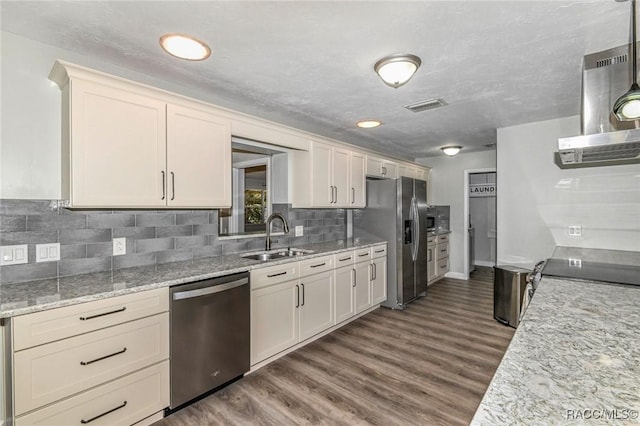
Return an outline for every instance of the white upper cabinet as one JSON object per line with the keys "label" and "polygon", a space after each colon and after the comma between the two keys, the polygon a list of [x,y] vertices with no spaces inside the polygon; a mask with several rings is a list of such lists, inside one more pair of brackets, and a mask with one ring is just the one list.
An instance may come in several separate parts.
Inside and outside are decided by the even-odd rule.
{"label": "white upper cabinet", "polygon": [[369,155],[367,155],[366,170],[366,175],[374,177],[394,179],[398,177],[398,164],[395,162],[377,157]]}
{"label": "white upper cabinet", "polygon": [[231,136],[229,120],[204,112],[172,105],[167,105],[167,167],[168,177],[167,206],[189,207],[231,206]]}
{"label": "white upper cabinet", "polygon": [[206,208],[231,207],[231,119],[216,115],[216,109],[205,104],[142,85],[57,61],[49,77],[62,88],[62,196],[70,200],[70,206],[78,208],[126,208],[201,207]]}
{"label": "white upper cabinet", "polygon": [[162,199],[163,189],[163,172],[166,164],[166,103],[148,97],[86,81],[73,81],[69,92],[71,97],[63,100],[70,109],[62,111],[67,119],[63,124],[63,132],[67,133],[68,139],[63,137],[63,161],[69,165],[62,182],[68,182],[67,191],[72,205],[80,207],[160,207],[166,204]]}
{"label": "white upper cabinet", "polygon": [[293,203],[293,207],[333,207],[338,208],[365,207],[365,196],[364,155],[347,149],[313,140],[310,152],[298,152],[294,154]]}
{"label": "white upper cabinet", "polygon": [[366,196],[365,163],[365,155],[357,152],[351,152],[350,159],[350,186],[351,192],[349,201],[350,203],[350,207],[361,208],[366,207]]}

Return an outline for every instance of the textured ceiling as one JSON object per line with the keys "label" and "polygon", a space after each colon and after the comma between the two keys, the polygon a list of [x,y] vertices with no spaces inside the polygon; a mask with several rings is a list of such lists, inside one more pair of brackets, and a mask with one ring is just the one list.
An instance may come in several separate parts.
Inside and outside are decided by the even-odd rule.
{"label": "textured ceiling", "polygon": [[[175,82],[198,92],[203,100],[361,146],[406,158],[440,155],[439,146],[458,143],[467,152],[487,149],[483,145],[495,142],[496,128],[579,114],[582,56],[629,42],[630,2],[600,1],[400,1],[383,2],[355,1],[312,2],[180,1],[41,2],[1,1],[2,30],[92,57],[163,80]],[[384,55],[408,52],[422,58],[422,66],[408,85],[395,89],[385,86],[373,71],[373,64]],[[170,32],[189,33],[211,44],[213,56],[205,62],[184,62],[162,52],[158,45],[158,36]],[[443,98],[449,106],[415,114],[401,106],[434,97]],[[355,129],[354,122],[364,118],[378,118],[385,124],[377,129]]]}

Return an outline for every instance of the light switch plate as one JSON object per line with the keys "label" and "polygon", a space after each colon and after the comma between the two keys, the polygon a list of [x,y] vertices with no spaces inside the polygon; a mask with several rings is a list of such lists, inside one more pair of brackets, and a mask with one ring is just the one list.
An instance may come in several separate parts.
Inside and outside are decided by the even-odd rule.
{"label": "light switch plate", "polygon": [[295,237],[298,237],[303,236],[303,226],[301,225],[297,225],[299,226],[295,226]]}
{"label": "light switch plate", "polygon": [[41,262],[56,261],[60,260],[60,243],[50,243],[48,244],[36,244],[36,262]]}
{"label": "light switch plate", "polygon": [[126,239],[127,238],[124,237],[120,238],[114,238],[113,241],[113,254],[114,256],[127,254],[126,253]]}
{"label": "light switch plate", "polygon": [[20,245],[4,246],[0,247],[0,265],[4,266],[9,265],[25,264],[28,263],[28,245]]}

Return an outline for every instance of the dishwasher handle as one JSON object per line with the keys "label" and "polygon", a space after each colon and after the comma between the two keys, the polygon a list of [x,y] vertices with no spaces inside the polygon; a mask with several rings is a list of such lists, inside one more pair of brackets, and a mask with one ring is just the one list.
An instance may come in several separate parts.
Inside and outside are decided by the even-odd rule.
{"label": "dishwasher handle", "polygon": [[173,293],[173,300],[181,300],[207,295],[217,293],[235,288],[249,283],[249,278],[243,278],[241,279],[221,284],[203,288]]}

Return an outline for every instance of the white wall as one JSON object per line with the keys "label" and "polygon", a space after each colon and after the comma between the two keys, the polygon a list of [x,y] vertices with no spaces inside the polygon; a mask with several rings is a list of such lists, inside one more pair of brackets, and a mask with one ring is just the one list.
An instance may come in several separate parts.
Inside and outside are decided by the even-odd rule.
{"label": "white wall", "polygon": [[[561,170],[553,163],[553,156],[557,149],[557,138],[581,134],[579,116],[563,118],[498,129],[497,136],[497,263],[518,264],[528,267],[550,256],[556,245],[606,249],[640,251],[640,165],[611,166]],[[568,225],[582,225],[582,237],[568,237]]]}
{"label": "white wall", "polygon": [[464,212],[465,195],[464,190],[465,170],[476,170],[496,167],[495,150],[470,153],[461,153],[453,157],[433,157],[416,159],[416,162],[431,167],[430,180],[431,193],[430,200],[431,205],[450,205],[450,228],[452,232],[450,236],[450,276],[464,278],[464,241],[467,231],[465,227]]}

